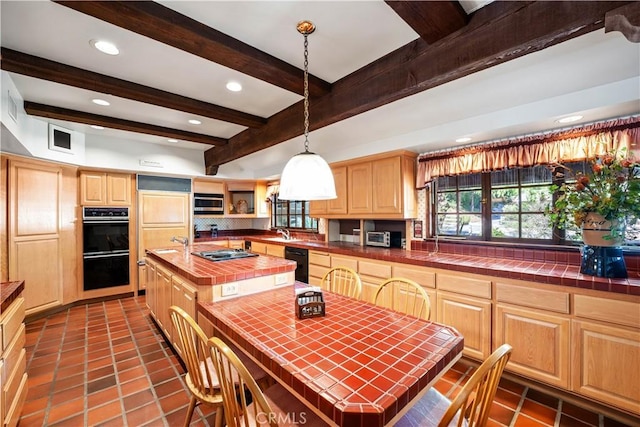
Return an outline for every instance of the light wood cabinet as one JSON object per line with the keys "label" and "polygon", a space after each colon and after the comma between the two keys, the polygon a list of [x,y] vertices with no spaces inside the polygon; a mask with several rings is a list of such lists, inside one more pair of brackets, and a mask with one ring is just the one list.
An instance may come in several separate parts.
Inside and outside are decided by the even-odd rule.
{"label": "light wood cabinet", "polygon": [[571,390],[640,415],[640,340],[640,308],[637,302],[587,295],[574,295],[574,309],[576,317],[572,321],[572,360]]}
{"label": "light wood cabinet", "polygon": [[572,320],[572,390],[581,394],[638,414],[640,403],[640,332],[635,328],[629,328],[591,321]]}
{"label": "light wood cabinet", "polygon": [[497,304],[495,308],[494,349],[506,342],[514,348],[509,363],[509,370],[546,383],[568,389],[569,385],[570,359],[570,321],[568,317],[547,312],[503,304]]}
{"label": "light wood cabinet", "polygon": [[474,359],[483,360],[487,358],[491,353],[491,301],[485,300],[478,298],[456,294],[449,292],[437,291],[437,321],[444,324],[452,326],[458,330],[464,337],[464,354]]}
{"label": "light wood cabinet", "polygon": [[264,255],[268,255],[281,258],[284,258],[284,251],[285,247],[280,245],[264,243],[262,242],[252,242],[251,247],[251,252],[253,252]]}
{"label": "light wood cabinet", "polygon": [[[145,278],[144,282],[146,285],[145,298],[146,304],[150,311],[152,316],[155,318],[157,311],[157,297],[156,274],[156,263],[152,261],[147,257],[145,260],[144,270]],[[142,278],[140,281],[143,282]]]}
{"label": "light wood cabinet", "polygon": [[37,161],[9,159],[8,164],[8,276],[8,280],[24,280],[27,285],[24,292],[27,315],[63,304],[66,298],[71,301],[79,295],[77,269],[77,265],[81,255],[77,248],[80,223],[77,217],[77,172],[75,168],[65,167]]}
{"label": "light wood cabinet", "polygon": [[[171,242],[171,238],[175,236],[190,237],[190,214],[191,210],[190,197],[189,193],[150,191],[138,191],[138,220],[137,224],[138,240],[138,260],[143,260],[147,249],[153,249],[171,247],[182,248],[181,243]],[[139,267],[139,289],[146,289],[144,267]]]}
{"label": "light wood cabinet", "polygon": [[336,199],[312,201],[310,203],[310,215],[313,217],[323,217],[327,215],[333,216],[338,215],[346,215],[348,212],[347,199],[348,201],[348,191],[347,184],[348,180],[347,175],[347,166],[335,166],[331,168],[334,179],[336,192]]}
{"label": "light wood cabinet", "polygon": [[225,190],[225,183],[222,181],[217,181],[198,179],[193,179],[193,193],[220,194],[224,194]]}
{"label": "light wood cabinet", "polygon": [[131,174],[125,174],[85,171],[80,172],[80,201],[81,205],[94,206],[130,206],[132,190],[131,183]]}
{"label": "light wood cabinet", "polygon": [[16,426],[20,417],[27,393],[26,353],[25,346],[26,340],[24,319],[25,315],[25,299],[21,293],[0,316],[1,345],[0,370],[0,417],[3,426]]}
{"label": "light wood cabinet", "polygon": [[352,215],[364,214],[368,214],[372,213],[372,176],[371,161],[354,164],[347,166],[348,180],[348,213]]}
{"label": "light wood cabinet", "polygon": [[244,249],[244,240],[229,240],[228,243],[228,247],[232,249]]}
{"label": "light wood cabinet", "polygon": [[156,288],[156,310],[156,319],[161,329],[169,340],[171,340],[172,334],[172,327],[168,309],[171,305],[171,272],[158,264],[156,267],[156,278],[155,282]]}
{"label": "light wood cabinet", "polygon": [[362,283],[362,292],[361,299],[373,303],[375,293],[381,283],[392,276],[392,268],[390,263],[386,262],[360,258],[357,265],[358,269],[356,270],[360,276]]}
{"label": "light wood cabinet", "polygon": [[[171,277],[171,302],[167,309],[171,306],[177,306],[185,310],[193,319],[197,321],[196,296],[198,290],[180,277],[173,275]],[[182,349],[174,327],[169,316],[168,322],[171,322],[171,328],[172,344],[178,353],[182,358],[183,354]]]}
{"label": "light wood cabinet", "polygon": [[569,294],[566,292],[515,285],[498,281],[495,285],[497,303],[495,307],[493,345],[495,349],[506,342],[513,346],[512,356],[506,369],[546,383],[568,389],[570,376],[570,314]]}
{"label": "light wood cabinet", "polygon": [[372,173],[372,213],[381,214],[398,214],[402,212],[403,208],[403,195],[401,159],[399,156],[372,161],[371,167]]}
{"label": "light wood cabinet", "polygon": [[435,289],[436,285],[436,271],[431,268],[415,266],[411,266],[400,264],[394,264],[392,267],[391,277],[403,277],[414,281],[423,287],[429,297],[430,307],[430,320],[437,320],[437,294]]}
{"label": "light wood cabinet", "polygon": [[309,250],[308,254],[309,258],[309,272],[308,276],[309,284],[316,286],[320,286],[321,280],[326,273],[331,267],[331,256],[328,252],[324,252]]}
{"label": "light wood cabinet", "polygon": [[310,205],[311,215],[315,217],[340,218],[380,219],[400,219],[415,218],[417,214],[417,204],[415,186],[415,170],[416,154],[404,151],[399,151],[370,156],[331,165],[336,185],[337,199],[322,201],[312,201]]}

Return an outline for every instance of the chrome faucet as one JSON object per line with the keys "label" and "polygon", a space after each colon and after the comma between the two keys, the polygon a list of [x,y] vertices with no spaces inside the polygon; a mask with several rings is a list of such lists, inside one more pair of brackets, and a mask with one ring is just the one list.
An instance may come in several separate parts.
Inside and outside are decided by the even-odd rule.
{"label": "chrome faucet", "polygon": [[174,236],[169,240],[172,242],[176,242],[181,243],[184,247],[184,248],[186,251],[189,241],[188,237],[184,237],[178,236],[179,237]]}
{"label": "chrome faucet", "polygon": [[276,231],[276,233],[282,234],[282,235],[285,240],[289,240],[291,239],[290,235],[290,231],[286,229],[278,228]]}

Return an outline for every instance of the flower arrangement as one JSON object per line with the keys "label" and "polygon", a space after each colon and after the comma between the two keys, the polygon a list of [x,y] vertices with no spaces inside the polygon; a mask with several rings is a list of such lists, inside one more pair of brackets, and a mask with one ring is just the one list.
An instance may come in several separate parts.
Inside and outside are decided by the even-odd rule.
{"label": "flower arrangement", "polygon": [[604,238],[611,239],[617,239],[623,237],[626,223],[634,223],[640,216],[640,164],[634,159],[626,155],[626,149],[622,148],[588,160],[591,169],[590,173],[574,173],[568,167],[559,164],[553,165],[556,169],[556,174],[569,175],[575,177],[575,182],[552,186],[551,190],[555,192],[559,190],[560,194],[553,206],[547,209],[547,213],[558,228],[565,229],[573,223],[580,229],[588,213],[597,213],[612,223],[611,234]]}

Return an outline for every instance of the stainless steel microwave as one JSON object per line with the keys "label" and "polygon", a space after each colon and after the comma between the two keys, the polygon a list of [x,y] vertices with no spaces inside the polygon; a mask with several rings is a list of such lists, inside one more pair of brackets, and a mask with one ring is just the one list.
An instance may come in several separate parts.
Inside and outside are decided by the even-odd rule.
{"label": "stainless steel microwave", "polygon": [[224,214],[224,195],[222,194],[198,193],[194,193],[194,215],[220,214]]}
{"label": "stainless steel microwave", "polygon": [[391,247],[395,247],[400,248],[402,245],[402,239],[401,232],[397,231],[367,231],[366,234],[365,242],[368,246]]}

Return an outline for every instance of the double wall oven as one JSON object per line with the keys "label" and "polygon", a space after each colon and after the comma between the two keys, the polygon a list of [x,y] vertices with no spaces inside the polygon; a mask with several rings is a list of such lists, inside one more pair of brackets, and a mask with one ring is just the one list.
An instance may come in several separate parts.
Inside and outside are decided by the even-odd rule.
{"label": "double wall oven", "polygon": [[84,290],[92,290],[129,284],[129,207],[83,207],[83,252]]}

